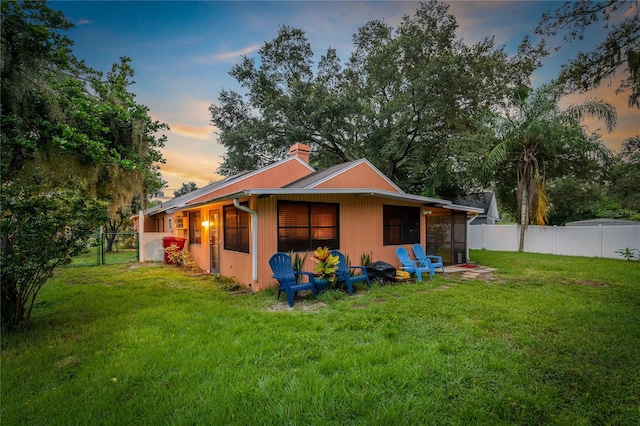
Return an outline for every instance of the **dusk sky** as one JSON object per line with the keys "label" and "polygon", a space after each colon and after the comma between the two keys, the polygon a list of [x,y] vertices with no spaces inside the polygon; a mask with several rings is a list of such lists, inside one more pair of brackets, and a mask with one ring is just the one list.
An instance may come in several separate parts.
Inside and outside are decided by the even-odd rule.
{"label": "dusk sky", "polygon": [[[378,1],[372,2],[242,2],[204,2],[52,1],[49,6],[62,12],[77,26],[67,34],[75,43],[74,54],[95,69],[105,72],[122,56],[131,57],[137,83],[129,88],[137,97],[138,102],[149,107],[153,118],[169,124],[168,140],[162,152],[167,162],[160,167],[163,177],[170,185],[163,191],[168,198],[184,183],[192,181],[200,187],[221,178],[215,173],[224,151],[210,123],[209,106],[217,101],[221,89],[241,90],[227,71],[245,55],[255,57],[262,44],[273,39],[282,24],[305,30],[317,60],[330,47],[335,48],[343,63],[347,61],[352,49],[352,35],[369,20],[379,19],[395,27],[406,13],[412,15],[419,6],[417,2]],[[496,44],[513,53],[525,35],[533,31],[542,13],[560,6],[561,2],[481,2],[451,1],[449,12],[455,15],[459,24],[458,33],[469,45],[488,36],[495,36]],[[614,95],[619,78],[591,93],[572,97],[566,102],[577,103],[589,96],[600,96],[616,106],[618,113],[618,126],[612,134],[603,133],[603,139],[610,148],[617,151],[625,138],[640,134],[640,115],[637,110],[628,110],[626,94]],[[534,85],[544,83],[557,76],[560,66],[579,50],[587,51],[603,40],[604,33],[599,26],[594,26],[582,42],[564,46],[560,51],[546,58],[544,66],[534,74]],[[603,124],[590,122],[590,129],[595,130]],[[625,7],[620,14],[639,13]]]}

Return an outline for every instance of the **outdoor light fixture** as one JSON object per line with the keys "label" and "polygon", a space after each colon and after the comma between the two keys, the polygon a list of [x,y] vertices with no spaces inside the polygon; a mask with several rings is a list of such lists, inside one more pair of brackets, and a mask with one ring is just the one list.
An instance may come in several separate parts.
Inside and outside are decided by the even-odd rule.
{"label": "outdoor light fixture", "polygon": [[204,220],[206,221],[202,221],[201,225],[203,226],[201,227],[208,228],[210,224],[211,223],[207,220]]}
{"label": "outdoor light fixture", "polygon": [[423,210],[423,215],[428,215],[432,214],[432,211],[430,210]]}

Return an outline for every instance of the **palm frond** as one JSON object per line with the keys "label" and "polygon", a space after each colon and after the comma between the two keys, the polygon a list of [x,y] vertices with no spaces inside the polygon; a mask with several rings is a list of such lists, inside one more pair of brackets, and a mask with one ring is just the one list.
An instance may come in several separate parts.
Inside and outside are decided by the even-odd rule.
{"label": "palm frond", "polygon": [[614,106],[600,98],[590,98],[580,105],[570,105],[565,111],[565,115],[570,118],[579,122],[588,117],[598,119],[603,121],[608,131],[611,132],[617,123],[617,116],[616,109]]}

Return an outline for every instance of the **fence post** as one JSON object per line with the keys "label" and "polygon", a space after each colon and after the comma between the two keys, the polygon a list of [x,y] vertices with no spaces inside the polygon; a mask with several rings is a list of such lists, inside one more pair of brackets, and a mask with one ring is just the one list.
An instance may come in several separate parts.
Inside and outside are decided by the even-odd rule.
{"label": "fence post", "polygon": [[558,254],[558,227],[559,226],[555,225],[553,227],[554,249],[553,254],[556,255]]}
{"label": "fence post", "polygon": [[145,242],[144,241],[144,213],[141,209],[139,212],[138,227],[138,258],[140,262],[144,262],[145,258],[144,247],[140,247],[141,243]]}
{"label": "fence post", "polygon": [[104,232],[104,228],[101,224],[100,229],[100,259],[99,263],[100,265],[104,265],[105,264],[104,245],[104,236],[105,236]]}
{"label": "fence post", "polygon": [[482,249],[486,249],[486,227],[484,223],[482,224],[481,225],[481,247]]}
{"label": "fence post", "polygon": [[598,241],[599,253],[599,257],[602,258],[603,256],[603,226],[604,225],[600,224],[598,226]]}

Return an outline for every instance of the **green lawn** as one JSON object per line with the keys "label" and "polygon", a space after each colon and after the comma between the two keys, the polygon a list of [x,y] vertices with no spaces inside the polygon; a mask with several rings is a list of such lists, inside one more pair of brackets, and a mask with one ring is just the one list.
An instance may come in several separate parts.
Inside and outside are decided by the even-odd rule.
{"label": "green lawn", "polygon": [[481,424],[640,425],[640,262],[483,251],[473,251],[471,259],[500,270],[483,279],[466,280],[458,275],[438,276],[431,282],[358,288],[353,298],[333,290],[319,296],[319,301],[299,300],[293,310],[275,302],[275,291],[233,296],[219,288],[209,276],[191,276],[171,266],[114,265],[94,267],[61,268],[41,292],[30,327],[17,333],[2,333],[1,421],[2,425],[103,424],[318,424]]}

